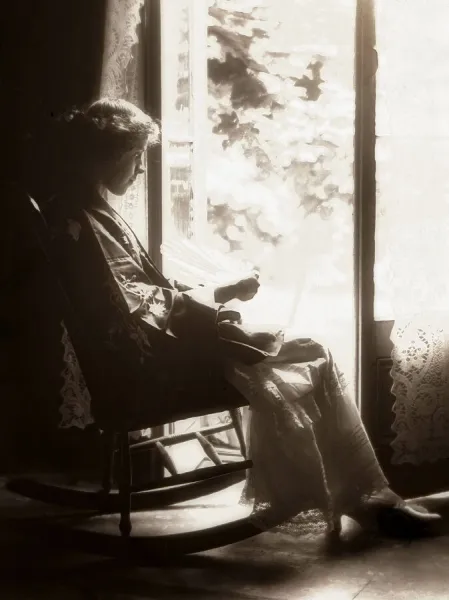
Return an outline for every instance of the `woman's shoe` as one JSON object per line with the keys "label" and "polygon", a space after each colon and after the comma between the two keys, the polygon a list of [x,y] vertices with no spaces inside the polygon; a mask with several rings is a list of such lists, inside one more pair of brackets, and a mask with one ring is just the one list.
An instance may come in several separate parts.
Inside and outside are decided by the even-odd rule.
{"label": "woman's shoe", "polygon": [[353,519],[364,529],[368,531],[374,531],[390,537],[410,538],[437,534],[442,520],[441,515],[435,513],[431,513],[422,506],[411,503],[408,504],[401,499],[392,505],[382,501],[370,501],[348,514],[349,517]]}
{"label": "woman's shoe", "polygon": [[382,507],[378,510],[377,517],[378,531],[387,536],[405,538],[418,537],[438,534],[442,519],[438,513],[432,513],[420,505],[409,504],[402,502],[397,505],[392,507]]}

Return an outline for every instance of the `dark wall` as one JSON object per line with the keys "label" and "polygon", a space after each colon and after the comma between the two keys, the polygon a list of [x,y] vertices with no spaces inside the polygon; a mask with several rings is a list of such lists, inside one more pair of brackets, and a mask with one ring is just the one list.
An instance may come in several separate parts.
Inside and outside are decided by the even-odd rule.
{"label": "dark wall", "polygon": [[[106,0],[18,0],[5,3],[0,12],[0,51],[1,119],[3,155],[1,161],[4,179],[22,182],[33,194],[33,186],[44,185],[48,174],[39,161],[39,154],[33,155],[29,150],[35,131],[42,131],[55,114],[74,104],[84,104],[97,96],[102,58]],[[19,232],[8,215],[8,203],[2,206],[2,215],[6,222],[2,229],[0,258],[0,397],[1,401],[0,438],[0,471],[11,471],[37,453],[57,456],[55,445],[58,393],[62,383],[59,365],[52,374],[50,365],[56,351],[61,352],[59,323],[52,313],[51,301],[42,290],[46,275],[44,261],[39,260],[24,232]],[[8,193],[0,193],[0,202],[9,202]],[[63,441],[71,441],[67,433]]]}
{"label": "dark wall", "polygon": [[23,175],[26,164],[25,148],[27,137],[38,125],[43,123],[54,114],[72,105],[86,102],[97,96],[102,58],[106,0],[19,0],[2,6],[1,27],[1,77],[3,112],[8,118],[4,124],[10,148],[7,164],[8,176],[19,171]]}

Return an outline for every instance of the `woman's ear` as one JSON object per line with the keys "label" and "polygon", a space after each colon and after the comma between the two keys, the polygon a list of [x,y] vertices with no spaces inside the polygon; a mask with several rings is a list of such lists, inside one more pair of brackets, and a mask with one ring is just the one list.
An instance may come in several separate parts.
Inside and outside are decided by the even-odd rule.
{"label": "woman's ear", "polygon": [[98,182],[105,184],[110,179],[113,174],[116,167],[118,160],[111,158],[106,159],[98,160],[92,166],[92,170],[95,177]]}

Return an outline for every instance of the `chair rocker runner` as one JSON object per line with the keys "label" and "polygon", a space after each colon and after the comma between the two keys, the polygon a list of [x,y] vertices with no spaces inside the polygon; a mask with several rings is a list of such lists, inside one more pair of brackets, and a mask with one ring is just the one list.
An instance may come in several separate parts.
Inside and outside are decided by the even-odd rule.
{"label": "chair rocker runner", "polygon": [[[223,380],[219,387],[224,393],[208,398],[207,403],[190,398],[186,407],[186,397],[180,397],[177,403],[164,412],[157,403],[142,416],[122,422],[105,419],[96,416],[96,426],[101,429],[104,442],[103,472],[100,489],[87,489],[45,481],[36,476],[10,478],[7,486],[11,491],[36,500],[77,510],[91,512],[70,518],[66,516],[41,520],[37,524],[65,540],[69,538],[92,551],[113,555],[122,552],[125,537],[127,556],[172,553],[182,554],[201,551],[242,540],[260,532],[246,517],[206,529],[163,536],[132,535],[132,514],[172,505],[222,490],[244,479],[246,470],[253,464],[247,459],[240,409],[247,405],[247,400]],[[72,341],[89,389],[93,407],[100,393],[91,359],[92,348],[86,351],[86,335],[65,290],[53,259],[50,232],[37,203],[24,192],[13,186],[7,189],[5,197],[17,221],[33,239],[38,250],[51,272],[61,316]],[[230,414],[229,422],[211,427],[204,427],[197,431],[156,437],[130,444],[130,432],[159,426],[188,418],[226,411]],[[196,439],[213,465],[179,474],[167,448]],[[135,454],[150,451],[157,452],[163,466],[171,474],[158,480],[132,484],[132,459]],[[232,428],[235,430],[243,459],[225,464],[208,437]],[[99,531],[88,523],[94,515],[120,513],[119,533]],[[118,484],[113,486],[114,465]]]}

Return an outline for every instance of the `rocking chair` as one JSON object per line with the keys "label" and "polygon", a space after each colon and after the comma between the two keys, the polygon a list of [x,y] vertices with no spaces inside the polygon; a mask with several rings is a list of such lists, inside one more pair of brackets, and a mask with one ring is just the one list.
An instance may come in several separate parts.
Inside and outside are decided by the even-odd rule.
{"label": "rocking chair", "polygon": [[[210,398],[181,396],[149,407],[145,415],[122,420],[104,417],[106,411],[100,411],[95,419],[104,441],[103,473],[97,490],[81,489],[77,486],[61,485],[42,480],[36,476],[10,478],[7,485],[10,491],[42,502],[88,512],[74,517],[64,516],[38,521],[49,531],[65,540],[69,537],[84,548],[107,555],[121,554],[125,544],[127,557],[152,554],[160,555],[184,554],[201,551],[233,543],[260,533],[247,517],[205,529],[168,535],[132,535],[132,514],[136,511],[148,511],[193,499],[219,491],[244,480],[246,471],[253,465],[247,458],[240,410],[248,401],[223,379],[212,389]],[[49,229],[37,203],[28,195],[15,187],[7,191],[9,204],[29,236],[33,236],[34,242],[54,280],[59,311],[71,339],[90,392],[92,405],[106,400],[97,398],[102,392],[98,378],[99,366],[92,367],[92,348],[86,348],[87,332],[84,332],[55,265]],[[159,428],[167,423],[225,411],[230,415],[229,422],[191,432],[153,437],[147,440],[130,443],[130,432],[151,428]],[[190,440],[197,440],[213,465],[179,474],[167,448],[175,444],[180,444]],[[155,451],[169,475],[154,481],[132,484],[132,458],[135,453]],[[243,460],[224,464],[217,449],[207,438],[232,428],[236,431]],[[95,530],[95,526],[84,526],[91,516],[120,514],[119,528],[120,534]],[[116,466],[117,486],[113,485],[114,464]]]}

